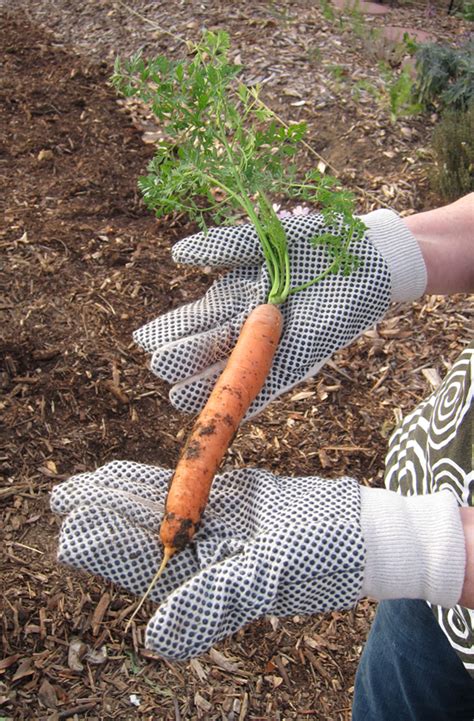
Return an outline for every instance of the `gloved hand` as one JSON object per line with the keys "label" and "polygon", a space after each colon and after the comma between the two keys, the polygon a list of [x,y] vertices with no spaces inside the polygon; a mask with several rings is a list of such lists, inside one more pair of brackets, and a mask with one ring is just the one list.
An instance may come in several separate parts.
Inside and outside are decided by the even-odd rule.
{"label": "gloved hand", "polygon": [[[331,275],[302,292],[291,295],[282,307],[284,322],[283,334],[266,384],[250,408],[247,419],[263,409],[268,402],[305,379],[313,376],[336,351],[349,343],[383,316],[391,300],[412,300],[423,294],[426,284],[426,270],[418,244],[401,220],[391,211],[379,210],[362,217],[368,229],[363,239],[352,243],[349,250],[360,258],[360,267],[349,276]],[[202,408],[237,338],[244,320],[255,306],[266,301],[269,288],[269,279],[258,239],[252,225],[212,228],[206,236],[200,233],[177,242],[172,251],[175,262],[195,265],[231,268],[228,273],[215,282],[203,298],[162,315],[136,331],[133,338],[151,355],[151,370],[171,385],[170,400],[177,409],[195,414]],[[328,229],[337,234],[340,228],[326,228],[320,214],[283,219],[289,247],[293,287],[307,283],[331,264],[326,249],[309,241]]]}
{"label": "gloved hand", "polygon": [[[351,478],[336,479],[280,477],[259,469],[240,469],[216,476],[202,526],[192,543],[173,557],[149,597],[160,605],[147,625],[146,645],[166,658],[186,659],[204,652],[219,640],[266,614],[291,615],[350,608],[365,594],[381,598],[407,597],[424,598],[448,607],[458,601],[464,576],[464,538],[456,502],[450,491],[407,499],[385,490],[364,488]],[[135,463],[115,461],[93,472],[79,475],[57,486],[52,493],[51,510],[66,516],[61,529],[58,556],[59,561],[102,576],[141,597],[160,564],[162,554],[158,536],[171,471]]]}

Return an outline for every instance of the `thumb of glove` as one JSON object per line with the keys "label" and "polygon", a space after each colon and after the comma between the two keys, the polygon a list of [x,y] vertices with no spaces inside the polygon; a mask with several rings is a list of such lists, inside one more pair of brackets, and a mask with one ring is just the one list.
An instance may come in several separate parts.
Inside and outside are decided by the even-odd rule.
{"label": "thumb of glove", "polygon": [[249,224],[237,226],[225,226],[210,228],[207,233],[200,232],[180,240],[173,246],[172,255],[174,262],[181,264],[232,268],[258,264],[264,260],[257,234],[253,226]]}

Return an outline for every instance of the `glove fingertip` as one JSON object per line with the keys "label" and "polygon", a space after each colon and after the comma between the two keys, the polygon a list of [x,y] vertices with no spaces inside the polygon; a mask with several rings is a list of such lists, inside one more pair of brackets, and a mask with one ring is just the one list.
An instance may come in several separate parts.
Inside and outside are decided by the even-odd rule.
{"label": "glove fingertip", "polygon": [[246,224],[235,226],[221,226],[209,229],[206,233],[202,232],[187,237],[177,242],[173,247],[171,252],[173,261],[180,264],[188,264],[200,266],[223,267],[239,267],[261,263],[263,258],[260,244],[253,226]]}
{"label": "glove fingertip", "polygon": [[172,260],[178,264],[186,264],[203,265],[202,256],[203,242],[205,241],[205,237],[204,233],[200,232],[198,233],[187,237],[177,242],[171,249]]}

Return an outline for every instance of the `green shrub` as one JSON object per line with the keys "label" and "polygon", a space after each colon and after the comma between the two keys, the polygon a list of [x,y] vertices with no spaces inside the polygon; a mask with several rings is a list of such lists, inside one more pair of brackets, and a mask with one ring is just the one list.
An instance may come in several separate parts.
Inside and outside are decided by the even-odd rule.
{"label": "green shrub", "polygon": [[413,94],[413,82],[412,73],[409,66],[405,66],[387,85],[391,119],[393,123],[400,117],[421,113],[422,107]]}
{"label": "green shrub", "polygon": [[461,7],[457,15],[462,18],[466,21],[474,21],[474,0],[463,0]]}
{"label": "green shrub", "polygon": [[463,45],[456,47],[430,43],[421,45],[415,55],[416,61],[417,78],[415,82],[414,93],[418,101],[427,109],[434,108],[439,109],[450,108],[460,110],[467,110],[474,101],[474,40],[470,40]]}
{"label": "green shrub", "polygon": [[434,129],[432,143],[435,165],[432,181],[433,189],[446,201],[452,201],[474,190],[474,104],[467,110],[448,110],[444,112],[440,121]]}

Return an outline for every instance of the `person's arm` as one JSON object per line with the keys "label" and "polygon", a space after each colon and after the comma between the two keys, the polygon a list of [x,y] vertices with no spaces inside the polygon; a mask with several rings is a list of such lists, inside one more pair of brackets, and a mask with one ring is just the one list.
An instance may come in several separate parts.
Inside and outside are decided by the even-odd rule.
{"label": "person's arm", "polygon": [[391,279],[391,300],[395,302],[405,302],[419,299],[424,293],[443,294],[469,292],[474,290],[474,192],[449,205],[402,218],[396,212],[386,209],[379,209],[362,216],[370,240],[383,256],[389,268]]}
{"label": "person's arm", "polygon": [[461,520],[464,532],[466,553],[466,562],[464,582],[461,596],[459,601],[460,605],[467,608],[474,609],[474,508],[470,507],[460,509]]}
{"label": "person's arm", "polygon": [[402,220],[417,240],[425,262],[427,273],[427,283],[426,292],[432,294],[444,294],[474,291],[474,192],[446,206],[405,217]]}

